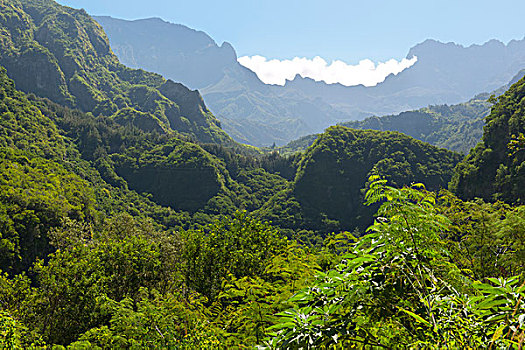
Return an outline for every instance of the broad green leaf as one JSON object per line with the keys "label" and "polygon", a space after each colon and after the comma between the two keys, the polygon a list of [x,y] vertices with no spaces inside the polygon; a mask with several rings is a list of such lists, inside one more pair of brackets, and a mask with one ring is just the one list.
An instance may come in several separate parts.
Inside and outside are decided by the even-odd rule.
{"label": "broad green leaf", "polygon": [[401,311],[402,311],[416,319],[417,321],[426,325],[430,327],[431,327],[431,324],[427,321],[418,315],[413,312],[400,307],[397,308]]}

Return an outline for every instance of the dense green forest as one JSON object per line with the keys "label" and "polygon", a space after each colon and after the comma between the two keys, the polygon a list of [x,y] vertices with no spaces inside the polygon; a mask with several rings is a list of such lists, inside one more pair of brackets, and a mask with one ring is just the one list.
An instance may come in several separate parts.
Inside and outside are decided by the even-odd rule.
{"label": "dense green forest", "polygon": [[525,122],[524,118],[525,82],[523,78],[511,87],[506,93],[499,97],[499,101],[492,109],[491,113],[486,119],[485,131],[482,140],[468,155],[460,164],[450,187],[462,197],[467,199],[478,197],[488,200],[501,200],[511,203],[521,204],[524,193],[523,182],[525,178],[525,156],[522,149],[511,148],[512,141],[517,139],[524,131]]}
{"label": "dense green forest", "polygon": [[436,105],[413,111],[403,112],[399,114],[381,117],[371,117],[361,121],[348,122],[341,124],[350,128],[398,131],[430,144],[465,154],[479,142],[483,131],[484,119],[489,113],[491,104],[487,101],[488,97],[485,93],[467,102],[456,105]]}
{"label": "dense green forest", "polygon": [[160,75],[126,67],[121,64],[111,50],[107,37],[99,24],[84,11],[61,6],[52,0],[5,0],[0,3],[0,65],[4,66],[22,91],[31,92],[66,106],[78,108],[83,111],[110,117],[122,125],[130,124],[147,131],[166,133],[174,131],[190,135],[203,142],[232,143],[231,139],[220,127],[220,123],[206,108],[199,93],[190,90],[181,84],[165,79]]}
{"label": "dense green forest", "polygon": [[[525,338],[525,209],[521,205],[521,167],[525,146],[524,77],[494,102],[480,143],[466,156],[430,145],[399,132],[361,130],[336,125],[315,138],[298,141],[312,144],[305,151],[283,156],[273,149],[261,150],[235,143],[222,131],[197,94],[177,85],[181,95],[169,94],[171,83],[159,76],[121,66],[111,52],[103,32],[85,12],[63,7],[52,1],[0,0],[0,91],[0,347],[8,349],[129,349],[133,348],[192,349],[501,348],[521,348]],[[80,76],[98,101],[89,108],[75,91]],[[180,127],[161,116],[173,106],[191,127]],[[138,88],[151,94],[143,100],[134,97]],[[120,98],[127,99],[126,106],[111,107]],[[197,111],[198,119],[190,119],[189,110]]]}
{"label": "dense green forest", "polygon": [[[455,105],[434,105],[412,111],[403,112],[395,115],[377,116],[369,117],[363,120],[346,122],[339,124],[354,129],[388,131],[397,131],[438,147],[445,148],[455,152],[466,154],[480,141],[483,131],[484,119],[490,112],[491,103],[487,101],[491,95],[481,94],[467,102]],[[304,151],[316,140],[319,135],[315,134],[302,137],[289,143],[284,146],[278,148],[282,154],[290,154],[300,151]],[[521,76],[525,75],[525,71]]]}
{"label": "dense green forest", "polygon": [[462,157],[458,154],[429,145],[397,132],[383,132],[368,130],[354,130],[339,125],[328,129],[296,160],[297,168],[295,179],[289,187],[272,198],[258,213],[284,229],[310,231],[323,235],[334,231],[345,230],[363,232],[372,223],[374,211],[378,208],[364,206],[364,194],[368,177],[375,174],[383,174],[393,185],[400,186],[409,185],[414,182],[424,182],[433,190],[445,189],[452,176],[454,168]]}

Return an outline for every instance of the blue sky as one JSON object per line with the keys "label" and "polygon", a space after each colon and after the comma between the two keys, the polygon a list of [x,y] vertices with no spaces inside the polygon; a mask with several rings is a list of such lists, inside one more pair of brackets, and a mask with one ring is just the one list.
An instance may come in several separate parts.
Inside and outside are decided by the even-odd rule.
{"label": "blue sky", "polygon": [[328,60],[338,59],[354,64],[366,58],[376,61],[384,61],[392,58],[399,59],[404,58],[410,47],[428,38],[468,45],[475,43],[481,44],[494,37],[506,43],[512,39],[522,39],[525,35],[523,16],[525,12],[525,0],[476,1],[466,0],[370,0],[366,1],[346,0],[243,0],[150,0],[146,1],[130,0],[59,0],[59,3],[77,8],[83,8],[91,14],[112,16],[127,19],[159,17],[171,22],[184,24],[192,28],[205,31],[220,44],[224,41],[232,43],[239,55],[261,55],[268,58],[285,59],[320,56]]}

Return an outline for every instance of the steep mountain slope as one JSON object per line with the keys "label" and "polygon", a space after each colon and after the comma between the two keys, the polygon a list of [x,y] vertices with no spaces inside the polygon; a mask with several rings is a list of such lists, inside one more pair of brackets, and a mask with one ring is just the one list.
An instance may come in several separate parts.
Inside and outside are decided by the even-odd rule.
{"label": "steep mountain slope", "polygon": [[191,29],[183,25],[168,23],[158,18],[152,18],[133,21],[122,20],[104,16],[94,16],[93,18],[103,27],[109,38],[111,47],[122,63],[129,67],[145,69],[182,82],[191,89],[199,89],[216,83],[222,78],[224,69],[233,65],[236,61],[236,53],[229,43],[223,43],[220,47],[205,33]]}
{"label": "steep mountain slope", "polygon": [[173,229],[209,224],[216,215],[232,215],[236,210],[243,209],[252,211],[260,207],[274,194],[285,188],[288,182],[281,176],[268,173],[262,166],[266,159],[240,155],[244,148],[234,151],[217,144],[201,146],[178,137],[145,132],[130,125],[124,127],[107,117],[95,117],[16,90],[4,68],[0,67],[0,269],[15,273],[26,269],[38,258],[43,258],[51,252],[49,232],[66,224],[68,219],[85,222],[96,226],[117,213],[126,213],[146,221],[153,220],[157,226]]}
{"label": "steep mountain slope", "polygon": [[261,82],[253,72],[239,64],[234,50],[228,42],[218,46],[209,36],[181,25],[172,24],[156,18],[132,21],[128,21],[106,17],[94,17],[103,27],[107,33],[113,50],[122,62],[131,67],[147,69],[200,90],[210,108],[221,121],[223,127],[232,137],[241,142],[259,146],[267,146],[275,143],[281,145],[293,139],[309,133],[319,131],[339,121],[349,117],[318,99],[312,99],[297,91],[290,92],[276,91]]}
{"label": "steep mountain slope", "polygon": [[423,182],[431,191],[446,187],[452,176],[454,167],[462,159],[460,154],[437,148],[397,132],[384,132],[368,130],[354,130],[339,125],[327,129],[306,151],[299,161],[297,174],[292,187],[275,196],[259,213],[284,228],[302,228],[327,233],[332,231],[362,229],[371,224],[374,208],[365,207],[363,193],[368,177],[375,173],[383,175],[395,186],[401,186],[416,182]]}
{"label": "steep mountain slope", "polygon": [[208,110],[198,92],[190,90],[181,84],[166,80],[159,75],[125,67],[111,51],[107,37],[101,27],[84,11],[61,6],[51,0],[5,0],[0,3],[0,64],[6,68],[9,76],[14,79],[20,89],[26,92],[31,92],[59,103],[98,115],[111,116],[122,125],[131,124],[148,131],[163,133],[175,131],[192,136],[203,142],[233,143],[231,139],[220,129],[220,124]]}
{"label": "steep mountain slope", "polygon": [[95,211],[94,189],[89,183],[61,164],[60,159],[68,157],[67,143],[60,134],[54,123],[28,102],[24,95],[15,90],[12,81],[8,79],[3,68],[0,68],[0,207],[0,268],[5,271],[19,272],[28,267],[37,258],[44,258],[50,251],[47,241],[47,232],[60,225],[60,221],[65,217],[90,220]]}
{"label": "steep mountain slope", "polygon": [[[93,163],[82,159],[79,149],[73,140],[64,136],[65,130],[60,128],[52,118],[58,116],[46,108],[46,102],[42,100],[32,100],[14,88],[14,84],[7,76],[4,68],[0,67],[0,225],[1,229],[0,246],[0,267],[3,271],[16,273],[26,269],[38,258],[44,258],[51,250],[49,232],[64,225],[68,219],[82,221],[95,225],[99,224],[105,216],[118,211],[125,212],[135,216],[154,218],[159,225],[163,225],[170,221],[173,226],[180,225],[182,216],[167,208],[161,208],[147,198],[131,191],[125,186],[112,186],[104,181]],[[77,141],[80,146],[86,139]],[[115,133],[121,131],[116,128]]]}
{"label": "steep mountain slope", "polygon": [[[221,121],[226,131],[237,140],[260,146],[281,145],[305,135],[320,132],[330,125],[345,121],[361,119],[375,115],[389,115],[432,105],[460,103],[480,93],[493,90],[505,84],[521,69],[525,68],[525,40],[512,41],[506,45],[494,40],[484,44],[465,47],[451,43],[444,44],[433,40],[428,40],[411,48],[406,58],[417,56],[418,60],[413,66],[395,76],[391,75],[382,83],[374,87],[331,85],[298,76],[284,87],[264,85],[255,74],[237,63],[235,53],[228,43],[218,46],[207,34],[156,19],[129,21],[118,20],[106,17],[96,17],[106,30],[117,55],[130,66],[146,68],[201,90],[209,107]],[[190,72],[195,72],[194,78],[188,76]]]}
{"label": "steep mountain slope", "polygon": [[512,86],[505,94],[501,95],[486,119],[486,124],[481,142],[476,146],[458,166],[454,177],[451,183],[451,189],[460,197],[470,199],[476,197],[480,197],[486,200],[502,200],[513,203],[522,203],[525,198],[525,190],[523,185],[525,180],[525,153],[521,150],[513,153],[509,147],[509,143],[514,135],[518,135],[525,132],[525,77]]}

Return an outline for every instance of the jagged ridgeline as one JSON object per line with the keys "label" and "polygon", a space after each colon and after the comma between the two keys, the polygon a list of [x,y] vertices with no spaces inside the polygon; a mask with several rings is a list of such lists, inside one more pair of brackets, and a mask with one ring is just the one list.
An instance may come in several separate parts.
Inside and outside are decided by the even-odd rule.
{"label": "jagged ridgeline", "polygon": [[220,123],[206,107],[199,93],[190,90],[181,84],[168,80],[157,74],[129,68],[121,64],[111,50],[107,37],[102,28],[84,11],[62,6],[51,0],[1,0],[0,5],[0,64],[7,69],[8,74],[22,91],[34,93],[39,96],[48,98],[57,103],[97,115],[109,116],[122,125],[130,124],[146,131],[165,133],[176,131],[194,137],[199,141],[232,144],[232,140],[220,127]]}
{"label": "jagged ridgeline", "polygon": [[525,196],[525,151],[512,152],[508,147],[513,135],[518,135],[525,132],[525,77],[516,83],[504,94],[500,96],[497,103],[493,106],[490,114],[486,119],[482,140],[458,166],[457,171],[451,184],[451,188],[459,196],[466,199],[478,197],[491,201],[496,200],[502,200],[512,203],[522,203]]}
{"label": "jagged ridgeline", "polygon": [[383,175],[395,186],[409,185],[414,182],[424,183],[430,191],[446,188],[452,176],[454,168],[461,159],[461,155],[414,139],[399,132],[363,130],[356,130],[341,126],[336,126],[328,129],[309,147],[298,164],[297,174],[292,187],[276,196],[261,210],[266,217],[283,227],[291,228],[299,226],[304,229],[330,231],[364,229],[372,222],[372,216],[375,208],[364,207],[364,191],[368,177],[375,173]]}

